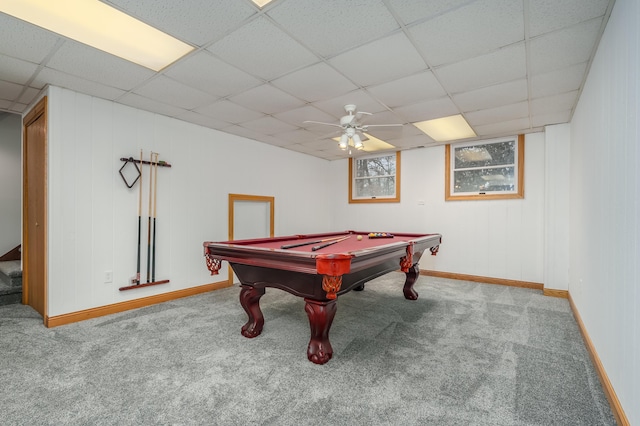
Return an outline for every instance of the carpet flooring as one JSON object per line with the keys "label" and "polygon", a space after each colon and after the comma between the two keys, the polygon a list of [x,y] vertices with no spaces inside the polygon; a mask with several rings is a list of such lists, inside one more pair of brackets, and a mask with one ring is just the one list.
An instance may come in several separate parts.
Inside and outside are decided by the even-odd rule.
{"label": "carpet flooring", "polygon": [[508,425],[615,425],[612,415],[567,300],[542,296],[541,291],[420,276],[415,288],[421,295],[415,302],[403,299],[404,274],[393,272],[368,283],[365,290],[341,295],[330,335],[334,356],[326,365],[314,365],[305,357],[310,331],[303,300],[276,289],[269,289],[260,301],[265,318],[264,332],[255,339],[244,338],[239,332],[247,317],[238,301],[238,286],[51,329],[44,328],[41,317],[26,305],[0,305],[0,423],[5,425]]}

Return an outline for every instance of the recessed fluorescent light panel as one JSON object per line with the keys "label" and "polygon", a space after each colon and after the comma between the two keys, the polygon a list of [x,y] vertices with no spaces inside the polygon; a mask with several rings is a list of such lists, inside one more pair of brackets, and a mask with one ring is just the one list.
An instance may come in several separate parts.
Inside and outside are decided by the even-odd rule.
{"label": "recessed fluorescent light panel", "polygon": [[436,141],[439,142],[443,142],[468,138],[477,136],[476,134],[463,117],[462,115],[453,115],[453,116],[413,123],[416,127]]}
{"label": "recessed fluorescent light panel", "polygon": [[257,6],[261,8],[268,4],[274,0],[252,0],[253,3],[257,5]]}
{"label": "recessed fluorescent light panel", "polygon": [[180,58],[195,48],[100,1],[96,0],[0,0],[0,11],[82,43],[151,69],[158,71]]}

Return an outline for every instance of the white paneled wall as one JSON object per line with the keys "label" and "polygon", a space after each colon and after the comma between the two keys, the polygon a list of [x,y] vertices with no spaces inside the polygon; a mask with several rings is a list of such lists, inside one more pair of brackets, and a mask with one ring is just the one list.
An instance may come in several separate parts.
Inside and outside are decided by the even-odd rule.
{"label": "white paneled wall", "polygon": [[568,290],[569,276],[569,235],[570,213],[569,203],[570,191],[570,124],[561,124],[545,127],[545,218],[544,277],[545,288],[561,290]]}
{"label": "white paneled wall", "polygon": [[640,175],[638,171],[640,162],[640,5],[637,0],[618,0],[614,7],[571,123],[571,209],[569,290],[630,423],[640,425],[640,205]]}
{"label": "white paneled wall", "polygon": [[[218,277],[211,277],[204,263],[202,243],[208,240],[226,240],[228,233],[228,193],[275,196],[276,233],[280,235],[329,230],[328,194],[322,181],[328,170],[327,161],[271,146],[55,87],[49,89],[49,206],[48,315],[52,316],[223,280],[226,276],[226,267]],[[147,159],[150,151],[158,152],[172,167],[158,169],[156,279],[171,279],[169,284],[120,292],[117,288],[127,285],[136,270],[138,185],[128,190],[118,173],[122,157],[139,157],[142,148]],[[146,228],[148,212],[149,167],[145,166],[143,181],[143,281],[146,281]],[[104,271],[113,271],[113,283],[104,283]]]}
{"label": "white paneled wall", "polygon": [[534,133],[525,136],[525,199],[478,201],[444,201],[444,146],[403,151],[401,159],[401,202],[386,204],[348,204],[348,170],[346,160],[331,162],[332,191],[333,229],[344,229],[373,230],[383,232],[430,232],[443,234],[443,243],[437,256],[425,256],[421,261],[419,268],[438,271],[543,283],[544,203],[544,134]]}

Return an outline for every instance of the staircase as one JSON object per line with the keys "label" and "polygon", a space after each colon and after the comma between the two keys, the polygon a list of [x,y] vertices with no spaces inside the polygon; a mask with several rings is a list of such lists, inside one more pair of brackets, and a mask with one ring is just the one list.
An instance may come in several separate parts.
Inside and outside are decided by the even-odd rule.
{"label": "staircase", "polygon": [[22,271],[20,257],[20,245],[14,249],[0,257],[0,305],[6,305],[10,304],[21,303],[22,299]]}

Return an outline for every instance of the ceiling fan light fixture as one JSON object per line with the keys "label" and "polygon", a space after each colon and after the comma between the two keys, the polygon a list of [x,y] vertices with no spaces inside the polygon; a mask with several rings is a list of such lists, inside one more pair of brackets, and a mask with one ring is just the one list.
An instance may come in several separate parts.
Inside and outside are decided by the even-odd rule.
{"label": "ceiling fan light fixture", "polygon": [[342,134],[342,135],[339,142],[339,146],[342,150],[346,150],[348,146],[348,142],[349,138],[346,133],[344,134]]}
{"label": "ceiling fan light fixture", "polygon": [[353,142],[354,144],[354,148],[358,149],[359,150],[363,149],[363,144],[361,139],[359,135],[358,134],[354,134],[352,137]]}

